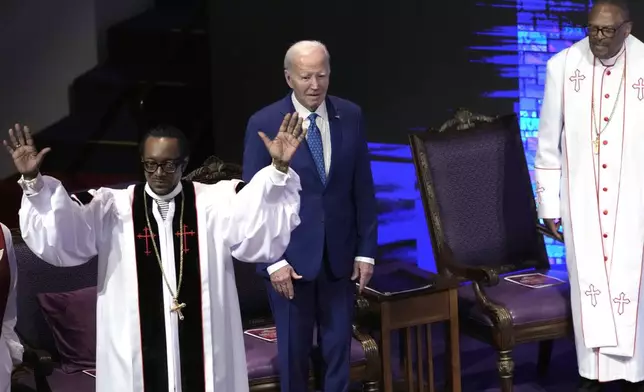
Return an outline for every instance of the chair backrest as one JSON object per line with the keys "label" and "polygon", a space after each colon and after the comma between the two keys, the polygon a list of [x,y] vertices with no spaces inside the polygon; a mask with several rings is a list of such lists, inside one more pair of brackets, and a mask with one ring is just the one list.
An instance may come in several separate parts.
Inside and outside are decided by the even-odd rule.
{"label": "chair backrest", "polygon": [[517,119],[515,114],[495,118],[459,113],[460,116],[443,126],[440,131],[430,130],[422,134],[414,134],[410,136],[411,147],[437,266],[439,273],[448,274],[447,257],[441,257],[442,252],[451,251],[452,261],[464,266],[495,268],[499,273],[533,268],[548,269],[549,263],[543,238],[536,229],[537,216],[535,201]]}
{"label": "chair backrest", "polygon": [[53,266],[34,255],[19,235],[14,235],[13,239],[18,267],[17,310],[18,315],[17,319],[16,332],[31,348],[47,350],[54,358],[58,358],[58,354],[50,328],[45,319],[37,298],[39,293],[67,292],[97,285],[97,257],[82,266],[62,268]]}

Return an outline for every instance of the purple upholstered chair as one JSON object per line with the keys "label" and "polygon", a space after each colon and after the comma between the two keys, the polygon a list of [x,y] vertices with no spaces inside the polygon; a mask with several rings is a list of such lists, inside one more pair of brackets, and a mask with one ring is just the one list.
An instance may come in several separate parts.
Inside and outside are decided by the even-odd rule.
{"label": "purple upholstered chair", "polygon": [[492,345],[499,352],[498,367],[503,392],[512,391],[514,365],[511,353],[516,345],[531,342],[540,342],[538,372],[541,376],[546,372],[552,349],[553,340],[568,335],[572,329],[567,276],[562,272],[564,284],[538,289],[528,288],[505,280],[504,275],[526,271],[557,275],[550,267],[542,232],[538,227],[535,203],[516,115],[491,118],[461,110],[454,119],[445,123],[440,129],[409,136],[437,267],[440,274],[456,276],[465,282],[459,292],[459,310],[463,332]]}

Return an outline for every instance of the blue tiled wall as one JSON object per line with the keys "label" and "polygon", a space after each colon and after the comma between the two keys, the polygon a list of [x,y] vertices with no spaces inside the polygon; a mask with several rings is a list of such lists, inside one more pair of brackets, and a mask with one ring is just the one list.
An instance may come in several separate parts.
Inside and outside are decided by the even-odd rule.
{"label": "blue tiled wall", "polygon": [[[546,63],[551,56],[568,47],[586,36],[582,27],[573,25],[566,16],[575,13],[583,15],[587,13],[591,4],[585,1],[568,1],[518,0],[517,5],[517,37],[519,93],[519,98],[515,105],[515,110],[520,117],[520,124],[526,155],[534,186],[534,160],[537,144],[537,134],[539,123],[539,112],[541,106],[545,81]],[[565,253],[562,245],[546,238],[549,255],[553,264],[565,264]]]}
{"label": "blue tiled wall", "polygon": [[[516,4],[516,26],[499,26],[476,34],[489,36],[498,41],[487,47],[471,47],[474,61],[496,64],[500,77],[518,79],[518,91],[493,91],[480,93],[490,99],[516,98],[515,111],[519,116],[521,130],[531,175],[534,180],[534,157],[537,145],[538,118],[543,95],[546,63],[551,56],[584,37],[584,29],[571,23],[568,18],[575,13],[583,19],[592,4],[586,1],[528,0],[500,1],[496,4],[481,4],[480,7],[507,7],[509,3]],[[379,220],[379,241],[382,251],[382,257],[416,262],[420,266],[433,272],[435,268],[424,213],[417,188],[415,174],[408,145],[370,144],[374,176],[381,213]],[[565,253],[562,245],[546,239],[548,251],[552,264],[565,264]]]}

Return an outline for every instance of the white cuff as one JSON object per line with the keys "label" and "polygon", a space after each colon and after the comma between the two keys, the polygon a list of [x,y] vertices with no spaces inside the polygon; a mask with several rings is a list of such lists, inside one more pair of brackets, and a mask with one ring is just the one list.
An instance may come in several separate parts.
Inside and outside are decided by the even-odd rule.
{"label": "white cuff", "polygon": [[30,180],[26,180],[23,175],[18,181],[18,183],[23,190],[26,196],[32,196],[38,194],[42,189],[44,185],[44,181],[40,173],[39,173],[36,178]]}
{"label": "white cuff", "polygon": [[360,256],[356,256],[354,260],[360,262],[369,263],[367,264],[375,265],[375,259],[367,257]]}
{"label": "white cuff", "polygon": [[290,176],[292,170],[289,166],[288,173],[285,173],[279,170],[272,164],[271,163],[269,171],[269,176],[274,185],[285,185],[287,180]]}
{"label": "white cuff", "polygon": [[283,260],[276,262],[267,267],[267,269],[266,269],[269,275],[271,275],[278,270],[285,266],[288,266],[289,264],[286,260]]}

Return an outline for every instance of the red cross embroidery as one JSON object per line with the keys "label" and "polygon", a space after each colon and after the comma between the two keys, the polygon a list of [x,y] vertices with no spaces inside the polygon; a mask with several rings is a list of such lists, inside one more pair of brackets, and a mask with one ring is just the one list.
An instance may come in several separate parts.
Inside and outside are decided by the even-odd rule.
{"label": "red cross embroidery", "polygon": [[149,247],[149,239],[153,240],[157,236],[149,230],[148,227],[144,227],[143,232],[145,233],[143,234],[137,234],[136,237],[138,239],[144,239],[145,241],[145,254],[149,256],[152,253]]}
{"label": "red cross embroidery", "polygon": [[175,234],[178,238],[179,237],[183,236],[183,241],[184,247],[183,252],[187,254],[189,250],[187,246],[187,236],[194,236],[196,233],[193,231],[188,231],[188,226],[184,224],[182,230],[177,231]]}

